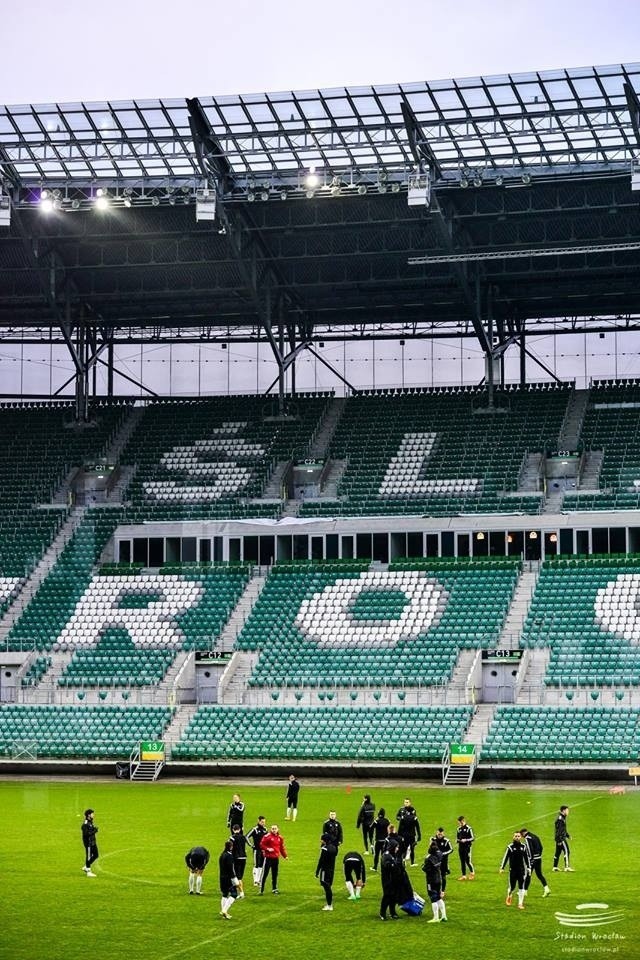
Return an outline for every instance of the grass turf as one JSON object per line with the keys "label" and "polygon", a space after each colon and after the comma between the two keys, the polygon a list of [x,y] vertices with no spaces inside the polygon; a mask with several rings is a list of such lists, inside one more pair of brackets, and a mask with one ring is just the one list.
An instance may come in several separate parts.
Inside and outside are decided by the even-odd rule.
{"label": "grass turf", "polygon": [[[449,958],[550,960],[582,955],[633,958],[640,956],[640,912],[637,906],[637,841],[640,795],[631,788],[623,795],[610,795],[607,790],[563,789],[451,790],[365,783],[302,784],[298,822],[284,822],[284,786],[246,784],[210,785],[165,781],[149,784],[74,781],[1,781],[3,924],[0,957],[15,960],[107,960],[129,956],[141,960],[188,960],[205,957],[239,960],[265,956],[272,960],[329,960],[358,957],[366,960],[403,960],[428,953]],[[345,829],[344,851],[363,847],[355,822],[364,791],[394,819],[405,795],[412,797],[426,838],[441,824],[453,840],[458,814],[464,814],[476,832],[473,855],[477,880],[457,883],[457,853],[452,854],[447,895],[448,924],[426,925],[431,916],[428,901],[422,917],[383,924],[379,919],[380,880],[370,871],[361,902],[348,902],[339,855],[334,886],[334,912],[323,913],[324,896],[315,875],[321,823],[334,807]],[[249,865],[245,877],[246,899],[232,906],[233,923],[225,923],[219,916],[217,857],[227,836],[226,813],[235,788],[246,802],[245,829],[253,825],[259,813],[280,825],[291,858],[280,866],[280,897],[256,895]],[[545,900],[534,876],[524,912],[505,905],[506,875],[498,876],[501,858],[514,830],[524,825],[540,835],[545,846],[543,867],[553,893]],[[568,822],[575,873],[552,873],[553,822],[561,802],[571,806]],[[100,853],[95,880],[84,877],[80,827],[84,808],[95,807]],[[184,853],[195,844],[207,845],[213,856],[204,876],[203,897],[188,897]],[[579,916],[616,911],[622,914],[621,922],[599,926],[562,926],[555,913]],[[408,870],[416,890],[426,896],[424,875],[418,867]],[[424,839],[417,849],[419,863],[427,850]]]}

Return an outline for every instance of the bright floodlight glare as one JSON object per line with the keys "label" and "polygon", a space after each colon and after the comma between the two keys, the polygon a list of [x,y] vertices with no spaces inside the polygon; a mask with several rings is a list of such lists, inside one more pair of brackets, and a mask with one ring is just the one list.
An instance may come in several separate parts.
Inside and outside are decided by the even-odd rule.
{"label": "bright floodlight glare", "polygon": [[123,203],[126,208],[130,208],[132,206],[132,202],[130,197],[126,196],[124,199]]}
{"label": "bright floodlight glare", "polygon": [[315,166],[309,166],[309,170],[305,178],[305,185],[308,189],[312,189],[320,185],[320,178],[317,174],[315,170]]}
{"label": "bright floodlight glare", "polygon": [[95,204],[96,208],[101,211],[108,209],[109,203],[107,197],[103,195],[99,195],[96,199]]}
{"label": "bright floodlight glare", "polygon": [[96,191],[96,198],[100,198],[105,196],[105,190],[102,188],[98,188]]}
{"label": "bright floodlight glare", "polygon": [[53,200],[47,196],[44,196],[40,202],[40,208],[43,213],[50,213],[54,207]]}

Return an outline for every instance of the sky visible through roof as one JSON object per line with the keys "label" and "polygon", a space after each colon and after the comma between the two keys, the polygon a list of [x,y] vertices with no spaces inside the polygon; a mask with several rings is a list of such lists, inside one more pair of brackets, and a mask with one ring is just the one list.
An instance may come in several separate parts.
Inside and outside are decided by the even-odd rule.
{"label": "sky visible through roof", "polygon": [[208,0],[184,0],[180,4],[159,0],[113,0],[107,5],[68,0],[58,8],[43,0],[26,0],[3,11],[3,48],[0,63],[0,103],[9,104],[185,97],[431,80],[588,65],[631,62],[638,59],[640,4],[635,0],[610,0],[605,6],[598,0],[485,0],[457,0],[453,5],[427,0],[397,0],[393,5],[373,0],[366,4],[348,1],[335,7],[282,0],[276,4],[247,0],[224,5]]}

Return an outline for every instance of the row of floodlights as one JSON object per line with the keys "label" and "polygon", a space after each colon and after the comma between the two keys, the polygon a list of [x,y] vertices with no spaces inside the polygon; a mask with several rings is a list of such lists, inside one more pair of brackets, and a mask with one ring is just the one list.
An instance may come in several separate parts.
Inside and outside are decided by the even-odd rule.
{"label": "row of floodlights", "polygon": [[[477,171],[472,173],[464,174],[460,177],[460,187],[466,189],[472,186],[478,188],[483,186],[484,181],[481,173]],[[499,187],[504,186],[505,178],[499,174],[489,182],[493,185]],[[520,176],[520,182],[524,185],[528,185],[532,183],[532,178],[530,174],[525,172]]]}
{"label": "row of floodlights", "polygon": [[61,189],[42,189],[37,200],[37,204],[40,210],[46,214],[56,211],[62,211],[66,210],[77,211],[91,206],[97,210],[103,212],[114,206],[121,206],[127,208],[143,203],[157,208],[163,202],[173,206],[180,203],[188,205],[192,202],[192,187],[184,186],[175,192],[169,188],[162,197],[156,194],[146,196],[134,193],[133,188],[124,188],[116,193],[112,193],[106,188],[97,188],[90,197],[66,197]]}
{"label": "row of floodlights", "polygon": [[[382,194],[389,192],[397,194],[401,192],[401,184],[396,181],[389,183],[387,173],[383,170],[379,172],[375,183],[362,180],[356,183],[352,179],[347,182],[338,175],[333,175],[330,180],[324,179],[317,171],[316,167],[311,165],[302,179],[301,185],[307,199],[313,199],[318,192],[330,195],[335,197],[353,192],[361,196],[366,195],[371,188]],[[265,187],[255,187],[250,184],[247,194],[247,201],[252,202],[259,200],[266,202],[274,196],[286,201],[292,192],[284,186],[273,191]]]}

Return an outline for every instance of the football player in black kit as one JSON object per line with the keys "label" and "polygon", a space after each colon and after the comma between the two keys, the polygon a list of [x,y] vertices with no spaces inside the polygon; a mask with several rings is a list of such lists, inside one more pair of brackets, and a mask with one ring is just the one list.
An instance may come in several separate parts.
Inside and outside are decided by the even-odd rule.
{"label": "football player in black kit", "polygon": [[456,833],[456,838],[461,867],[461,876],[457,879],[462,880],[467,880],[466,871],[469,870],[469,880],[475,879],[475,872],[473,864],[471,860],[471,849],[474,838],[473,830],[469,824],[467,824],[464,816],[458,816],[458,827]]}
{"label": "football player in black kit", "polygon": [[510,906],[512,902],[512,893],[517,888],[518,900],[518,906],[519,910],[524,910],[525,881],[530,869],[530,862],[528,850],[519,832],[516,832],[507,847],[499,871],[502,875],[507,864],[509,865],[509,880],[505,905]]}
{"label": "football player in black kit", "polygon": [[448,865],[449,855],[454,851],[450,840],[445,836],[444,827],[438,827],[435,835],[430,838],[430,845],[434,843],[441,857],[441,873],[442,883],[441,887],[443,895],[446,889],[447,876],[450,872]]}
{"label": "football player in black kit", "polygon": [[539,837],[522,827],[520,834],[524,842],[527,847],[531,863],[531,870],[526,879],[525,884],[525,890],[528,891],[533,873],[537,876],[543,886],[543,898],[549,897],[550,889],[542,872],[542,858],[543,846]]}
{"label": "football player in black kit", "polygon": [[246,839],[253,852],[253,885],[259,887],[261,883],[264,860],[264,855],[261,849],[260,842],[267,832],[265,815],[258,816],[256,825],[246,834]]}

